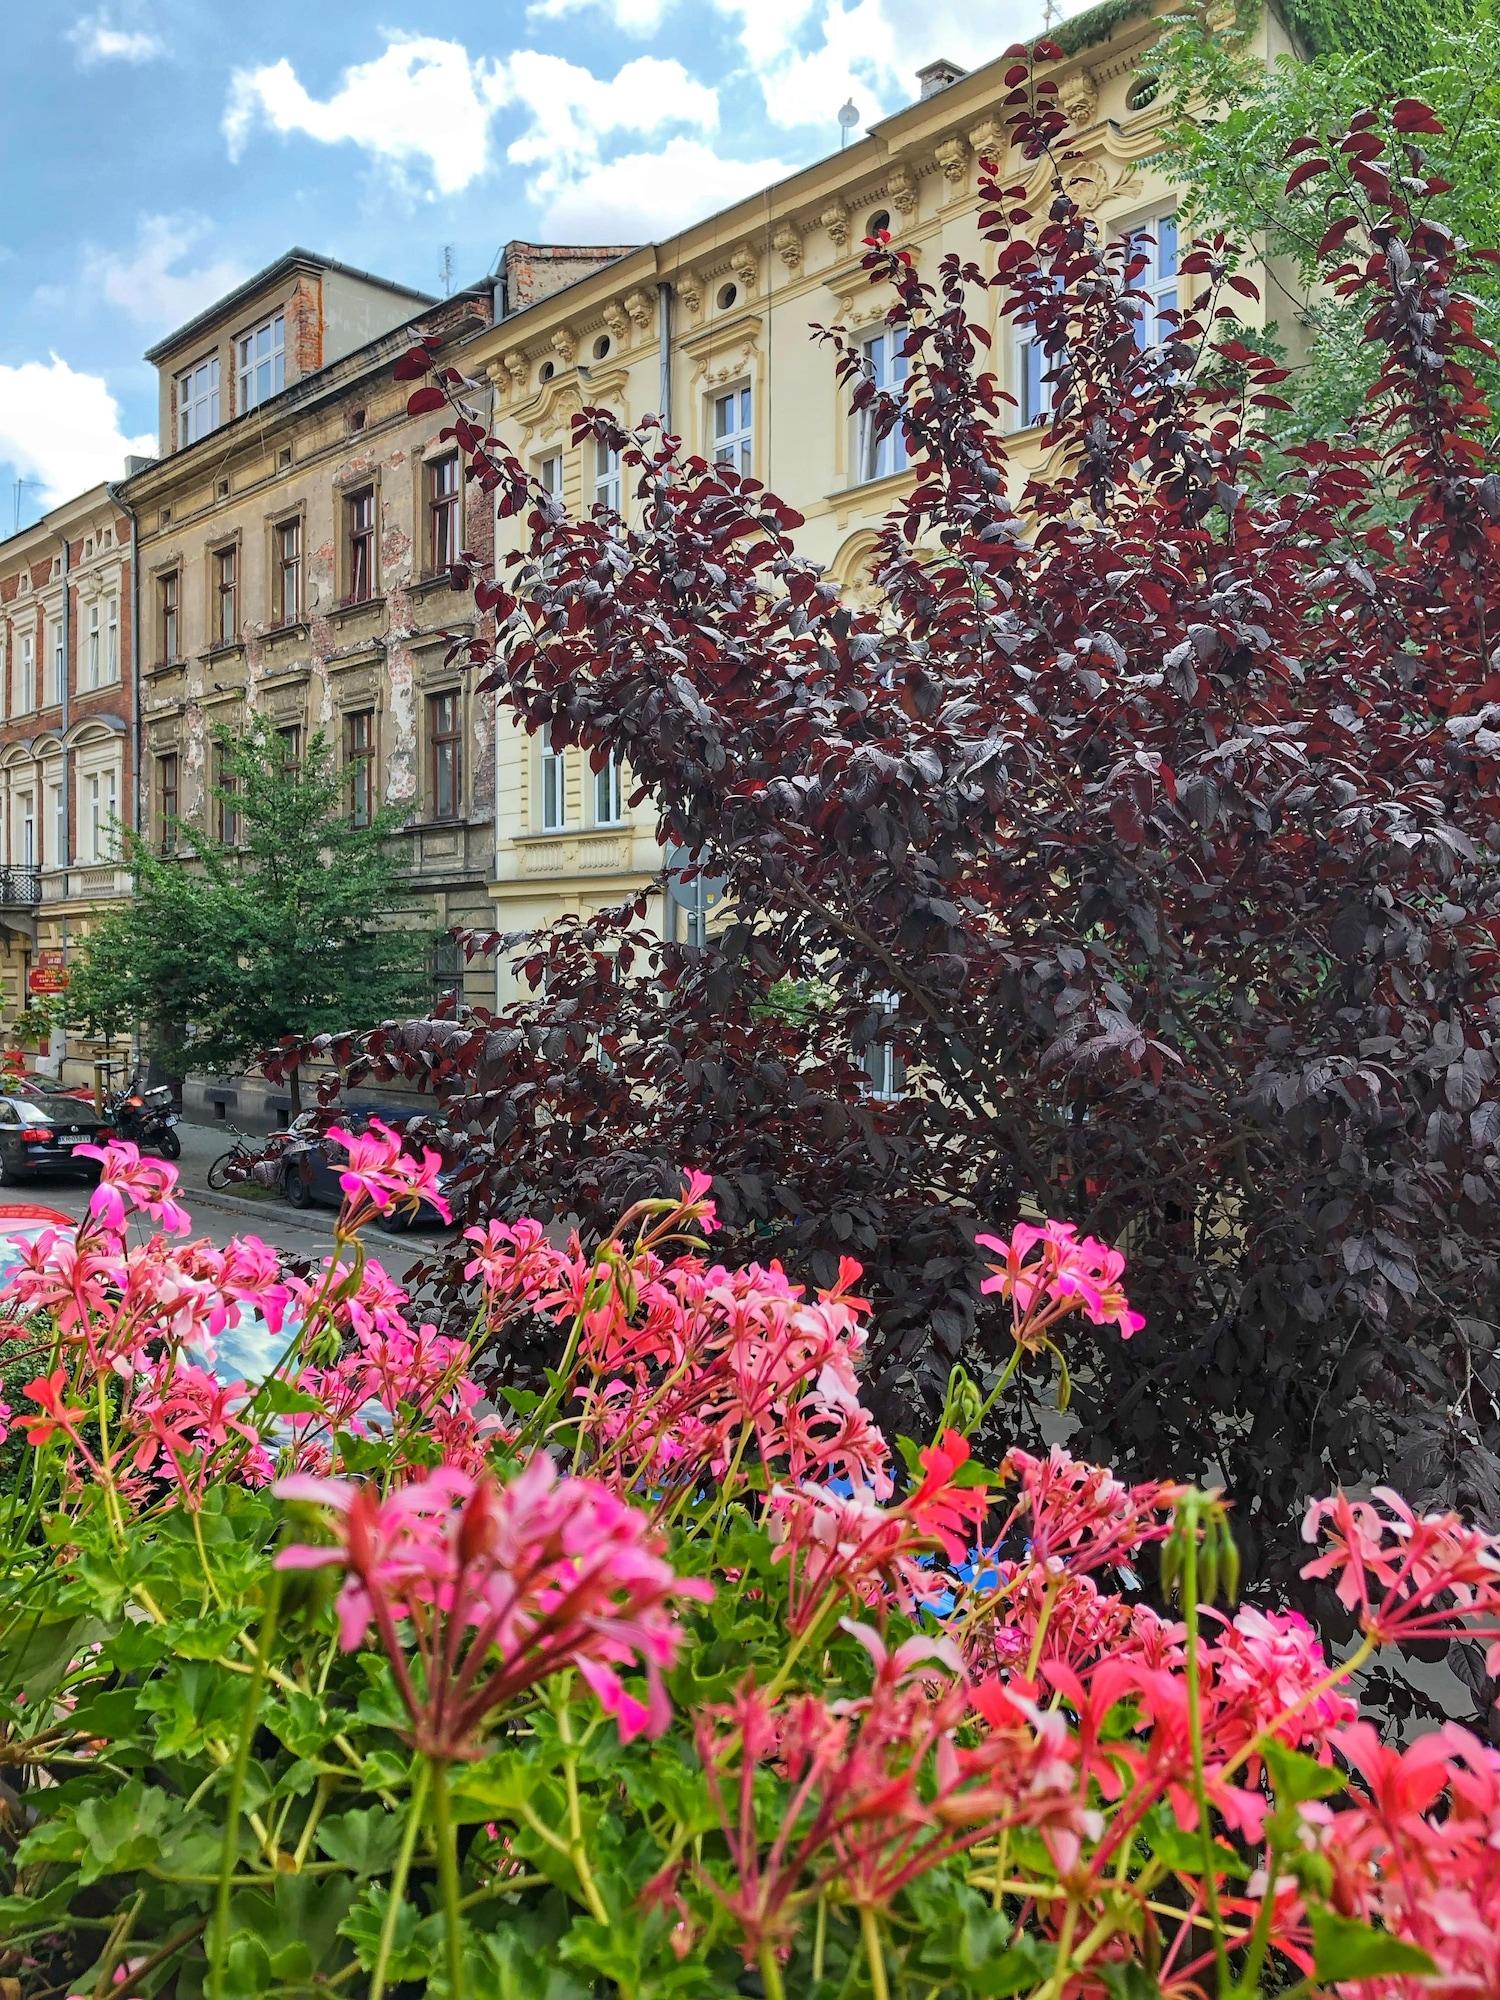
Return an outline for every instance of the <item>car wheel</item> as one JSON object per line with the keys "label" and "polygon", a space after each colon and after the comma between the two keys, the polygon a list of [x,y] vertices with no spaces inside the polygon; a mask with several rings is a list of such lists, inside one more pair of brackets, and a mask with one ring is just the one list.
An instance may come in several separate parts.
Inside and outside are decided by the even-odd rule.
{"label": "car wheel", "polygon": [[0,1186],[15,1186],[21,1177],[18,1172],[8,1161],[4,1147],[0,1145]]}
{"label": "car wheel", "polygon": [[289,1205],[296,1209],[306,1210],[313,1204],[309,1185],[302,1175],[294,1170],[290,1170],[282,1176],[282,1192]]}

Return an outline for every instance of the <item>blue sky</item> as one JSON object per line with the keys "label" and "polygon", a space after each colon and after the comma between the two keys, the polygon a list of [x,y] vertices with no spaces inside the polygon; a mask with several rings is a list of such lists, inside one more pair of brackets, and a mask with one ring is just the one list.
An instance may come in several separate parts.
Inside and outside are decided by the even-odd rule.
{"label": "blue sky", "polygon": [[1042,0],[529,0],[383,0],[379,12],[338,0],[119,0],[8,6],[0,98],[0,184],[9,191],[0,237],[0,536],[13,529],[16,479],[23,478],[21,521],[103,477],[119,477],[126,450],[154,450],[155,378],[140,356],[156,339],[295,243],[429,290],[439,290],[445,244],[459,283],[490,270],[504,240],[645,241],[707,213],[835,147],[839,106],[852,95],[865,124],[910,100],[916,67],[940,54],[971,66],[1040,26]]}

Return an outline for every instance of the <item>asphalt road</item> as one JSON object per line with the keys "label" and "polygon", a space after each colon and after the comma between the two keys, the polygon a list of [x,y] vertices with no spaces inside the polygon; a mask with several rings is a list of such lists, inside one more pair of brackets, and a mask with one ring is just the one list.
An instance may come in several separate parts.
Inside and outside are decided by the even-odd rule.
{"label": "asphalt road", "polygon": [[[183,1203],[191,1214],[196,1231],[223,1245],[232,1235],[255,1234],[286,1253],[300,1256],[319,1255],[332,1246],[332,1209],[292,1210],[278,1194],[257,1189],[220,1195],[206,1188],[208,1166],[230,1146],[233,1135],[222,1127],[182,1124],[178,1128],[183,1150],[178,1165]],[[49,1173],[0,1191],[0,1208],[8,1201],[36,1201],[79,1219],[86,1213],[90,1190],[82,1178],[64,1173]],[[398,1237],[372,1229],[364,1234],[368,1246],[377,1253],[396,1276],[441,1236],[436,1232],[404,1233]]]}

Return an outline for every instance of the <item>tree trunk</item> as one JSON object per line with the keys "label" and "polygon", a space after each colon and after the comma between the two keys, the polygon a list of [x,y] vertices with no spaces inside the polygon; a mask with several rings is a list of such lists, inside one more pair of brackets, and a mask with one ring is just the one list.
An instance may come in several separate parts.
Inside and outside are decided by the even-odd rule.
{"label": "tree trunk", "polygon": [[302,1111],[300,1072],[300,1064],[294,1064],[289,1074],[288,1082],[291,1118],[296,1118]]}

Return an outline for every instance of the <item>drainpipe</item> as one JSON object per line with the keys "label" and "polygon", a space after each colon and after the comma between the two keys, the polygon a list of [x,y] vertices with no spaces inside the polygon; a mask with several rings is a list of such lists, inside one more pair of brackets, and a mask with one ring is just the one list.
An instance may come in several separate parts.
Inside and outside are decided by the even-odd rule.
{"label": "drainpipe", "polygon": [[141,724],[139,684],[140,645],[139,526],[136,512],[117,486],[111,484],[106,488],[110,498],[129,517],[131,566],[130,597],[131,614],[130,671],[130,713],[129,736],[131,750],[130,807],[129,822],[134,833],[139,836],[142,824]]}
{"label": "drainpipe", "polygon": [[658,335],[660,362],[659,408],[664,427],[670,431],[672,390],[671,377],[671,285],[662,279],[658,284]]}

